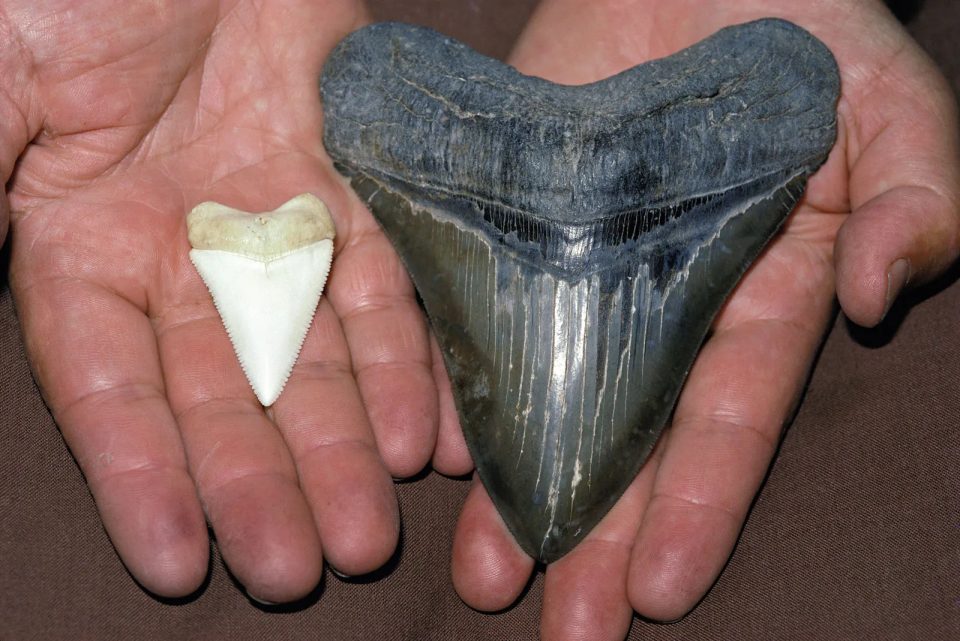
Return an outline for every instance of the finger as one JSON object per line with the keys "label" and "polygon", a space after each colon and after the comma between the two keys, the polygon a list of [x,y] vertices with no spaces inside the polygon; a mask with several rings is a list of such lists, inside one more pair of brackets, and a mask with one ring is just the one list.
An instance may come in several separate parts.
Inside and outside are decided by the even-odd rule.
{"label": "finger", "polygon": [[313,324],[307,336],[297,363],[283,393],[271,409],[273,418],[282,433],[296,465],[301,487],[311,508],[327,560],[340,572],[351,575],[367,573],[379,567],[389,559],[396,546],[399,533],[399,516],[392,479],[380,459],[360,394],[352,375],[349,354],[339,321],[328,303],[321,301]]}
{"label": "finger", "polygon": [[18,268],[14,290],[30,356],[39,384],[66,441],[84,473],[110,538],[129,571],[148,590],[164,597],[181,597],[199,588],[207,572],[209,547],[203,514],[190,476],[175,420],[166,401],[155,336],[146,315],[130,302],[91,283],[65,278],[31,280],[41,269],[28,263]]}
{"label": "finger", "polygon": [[[883,95],[884,113],[870,114],[870,97],[862,98],[858,135],[863,148],[852,150],[853,161],[850,179],[851,215],[838,236],[836,250],[837,292],[845,313],[856,323],[870,327],[880,322],[905,284],[927,281],[943,272],[960,254],[960,149],[956,103],[942,77],[913,43],[906,44],[913,54],[900,56],[909,73],[901,87],[890,78],[880,77],[872,91]],[[914,89],[906,94],[904,86]]]}
{"label": "finger", "polygon": [[192,475],[225,562],[255,600],[284,603],[304,596],[318,584],[323,569],[320,543],[311,512],[299,488],[294,463],[276,427],[269,421],[252,392],[240,368],[219,318],[198,279],[187,300],[196,302],[171,308],[157,323],[160,351],[166,377],[170,402],[179,423]]}
{"label": "finger", "polygon": [[433,365],[433,374],[438,394],[439,410],[439,423],[436,448],[432,460],[434,468],[440,473],[451,476],[465,475],[473,469],[473,463],[462,432],[450,382],[439,346],[435,337],[431,335],[431,353]]}
{"label": "finger", "polygon": [[327,290],[330,302],[341,320],[350,350],[355,375],[383,460],[394,477],[408,477],[420,471],[429,460],[435,445],[438,423],[438,403],[426,322],[416,302],[412,285],[398,257],[368,212],[359,211],[351,217],[344,247],[335,260]]}
{"label": "finger", "polygon": [[627,575],[631,553],[639,524],[649,497],[664,443],[668,439],[666,434],[636,478],[611,510],[588,536],[565,556],[548,566],[545,579],[541,632],[542,641],[580,640],[603,641],[620,641],[626,637],[632,620],[633,609],[627,597]]}
{"label": "finger", "polygon": [[524,552],[513,538],[479,480],[475,480],[459,518],[454,536],[451,567],[453,584],[457,592],[466,604],[478,610],[490,612],[504,609],[515,602],[529,580],[534,567],[534,560]]}
{"label": "finger", "polygon": [[[676,620],[696,604],[713,583],[730,554],[751,503],[769,465],[784,424],[798,396],[824,328],[831,314],[829,276],[823,269],[818,286],[816,275],[781,283],[772,301],[768,281],[781,272],[780,263],[790,257],[799,264],[798,252],[789,252],[790,240],[782,240],[754,267],[716,324],[716,331],[699,354],[680,398],[670,432],[670,440],[656,475],[653,493],[639,530],[631,561],[628,586],[631,604],[640,614],[659,620]],[[763,291],[769,292],[764,302],[749,307],[744,301],[761,301]]]}

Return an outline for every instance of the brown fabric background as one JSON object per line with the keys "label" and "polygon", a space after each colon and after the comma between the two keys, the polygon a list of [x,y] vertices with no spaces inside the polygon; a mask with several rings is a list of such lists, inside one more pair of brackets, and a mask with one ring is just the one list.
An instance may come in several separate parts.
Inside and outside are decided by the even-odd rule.
{"label": "brown fabric background", "polygon": [[[839,318],[825,346],[796,420],[790,429],[727,569],[699,607],[679,623],[663,625],[635,619],[630,639],[804,639],[960,639],[960,286],[954,274],[899,305],[883,328],[864,332]],[[468,483],[432,475],[397,486],[404,522],[402,549],[391,566],[369,579],[344,581],[328,573],[316,596],[297,606],[268,611],[247,601],[215,554],[208,583],[196,597],[179,602],[161,602],[141,591],[125,572],[99,522],[93,502],[31,379],[3,267],[0,271],[0,641],[128,639],[282,640],[293,639],[499,639],[519,641],[536,638],[543,577],[538,575],[519,604],[504,613],[485,616],[461,604],[449,581],[448,566],[452,529]],[[504,55],[534,3],[530,0],[376,1],[375,16],[433,25],[492,54]],[[960,87],[960,1],[928,0],[909,28]]]}

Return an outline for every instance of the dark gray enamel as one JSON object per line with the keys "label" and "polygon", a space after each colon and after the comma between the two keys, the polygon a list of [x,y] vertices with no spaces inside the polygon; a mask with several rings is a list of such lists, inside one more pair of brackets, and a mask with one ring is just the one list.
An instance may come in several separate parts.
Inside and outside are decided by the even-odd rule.
{"label": "dark gray enamel", "polygon": [[517,540],[531,555],[548,562],[570,550],[606,513],[638,471],[663,428],[710,323],[727,295],[797,202],[808,178],[824,161],[835,139],[838,73],[830,51],[805,31],[777,19],[731,27],[669,58],[639,66],[600,82],[574,88],[530,77],[429,30],[400,24],[377,24],[349,35],[331,54],[321,84],[327,150],[377,217],[412,275],[442,347],[467,440],[484,484]]}

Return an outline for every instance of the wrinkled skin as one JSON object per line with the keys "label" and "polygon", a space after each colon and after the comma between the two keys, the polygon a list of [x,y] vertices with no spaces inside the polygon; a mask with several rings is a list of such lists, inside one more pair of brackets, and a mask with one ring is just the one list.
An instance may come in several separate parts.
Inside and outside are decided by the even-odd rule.
{"label": "wrinkled skin", "polygon": [[[575,550],[546,569],[541,633],[545,641],[565,639],[619,640],[626,636],[634,610],[656,620],[673,620],[687,613],[709,589],[729,556],[832,315],[835,294],[848,318],[866,327],[879,323],[904,285],[922,282],[942,272],[958,256],[960,188],[956,105],[945,80],[879,1],[695,0],[605,0],[587,5],[576,0],[545,0],[533,17],[511,57],[520,70],[570,84],[594,81],[641,62],[672,53],[727,25],[772,15],[788,18],[813,32],[833,50],[841,69],[843,86],[839,109],[839,140],[827,163],[810,182],[804,200],[722,310],[680,397],[673,422],[631,488],[596,529]],[[461,598],[480,610],[496,610],[513,602],[527,581],[534,564],[513,542],[480,485],[475,486],[464,507],[454,544],[453,579]],[[906,270],[893,266],[906,258]]]}
{"label": "wrinkled skin", "polygon": [[[373,219],[333,169],[322,150],[316,80],[328,50],[366,19],[361,5],[347,1],[134,1],[10,0],[3,3],[0,24],[10,48],[2,63],[8,83],[2,96],[3,168],[8,176],[20,156],[7,193],[11,210],[12,286],[34,372],[55,419],[87,479],[112,542],[131,573],[146,588],[164,597],[184,595],[199,587],[208,569],[207,518],[230,569],[255,599],[276,602],[299,598],[319,584],[324,558],[345,574],[367,573],[384,563],[395,549],[400,524],[391,476],[409,475],[425,466],[434,447],[438,408],[429,336],[408,278]],[[208,198],[251,211],[264,211],[308,190],[327,202],[337,225],[335,266],[299,361],[281,399],[267,412],[258,404],[241,371],[208,294],[187,257],[185,212]]]}
{"label": "wrinkled skin", "polygon": [[[10,0],[1,5],[0,36],[13,47],[0,61],[8,86],[0,98],[0,167],[8,181],[13,250],[11,278],[33,368],[54,416],[84,472],[115,546],[136,579],[158,595],[183,595],[199,586],[207,569],[206,517],[233,572],[255,599],[283,602],[304,595],[319,581],[323,557],[343,573],[363,573],[383,564],[395,547],[399,520],[389,476],[410,476],[430,460],[444,474],[466,474],[472,466],[457,425],[447,380],[401,265],[368,213],[332,169],[321,147],[316,78],[326,51],[365,19],[361,6],[348,0],[145,2]],[[722,312],[681,396],[674,423],[631,488],[584,544],[547,569],[542,626],[544,639],[621,639],[635,611],[660,620],[680,617],[704,595],[729,554],[829,320],[835,291],[846,314],[865,326],[879,322],[902,287],[938,275],[958,255],[958,160],[955,106],[944,81],[877,0],[765,1],[545,0],[518,44],[513,60],[522,70],[567,83],[586,82],[677,50],[726,25],[774,14],[809,28],[836,52],[843,74],[839,143],[828,163],[811,182],[804,202]],[[216,199],[249,210],[266,210],[305,190],[328,202],[338,228],[337,255],[324,299],[288,389],[269,413],[261,409],[247,386],[206,291],[187,260],[184,215],[197,201]],[[477,609],[496,610],[516,600],[534,565],[513,542],[479,484],[463,508],[455,543],[452,578],[463,600]],[[910,261],[906,273],[890,269],[900,257]]]}

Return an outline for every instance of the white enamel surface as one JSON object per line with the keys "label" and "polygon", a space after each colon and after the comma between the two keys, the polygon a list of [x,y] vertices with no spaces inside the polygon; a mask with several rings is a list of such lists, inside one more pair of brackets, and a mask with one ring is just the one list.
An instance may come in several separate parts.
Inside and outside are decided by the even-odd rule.
{"label": "white enamel surface", "polygon": [[302,247],[273,260],[263,261],[227,251],[204,249],[191,249],[190,258],[210,292],[224,324],[242,368],[262,406],[272,405],[280,395],[292,370],[311,322],[329,272],[333,254],[333,241],[328,239]]}

